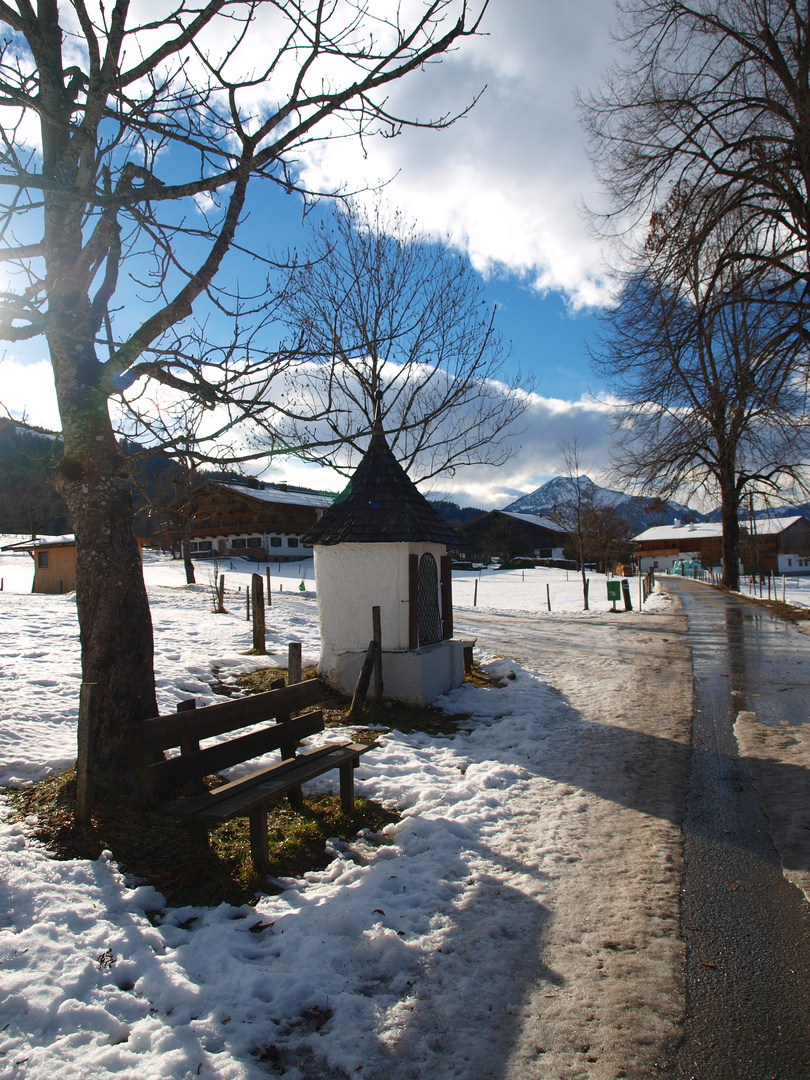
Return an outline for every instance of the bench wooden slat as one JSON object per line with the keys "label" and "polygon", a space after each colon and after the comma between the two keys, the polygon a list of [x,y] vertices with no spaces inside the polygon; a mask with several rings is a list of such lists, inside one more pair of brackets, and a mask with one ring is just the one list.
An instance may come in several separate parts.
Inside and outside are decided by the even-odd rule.
{"label": "bench wooden slat", "polygon": [[193,779],[216,773],[221,770],[295,743],[308,736],[322,731],[324,727],[322,711],[305,714],[289,721],[273,724],[252,733],[189,753],[151,764],[146,768],[147,783],[151,792],[157,793],[175,788]]}
{"label": "bench wooden slat", "polygon": [[154,753],[178,746],[190,740],[202,740],[274,717],[287,715],[316,704],[323,698],[324,686],[317,678],[285,687],[185,712],[158,716],[144,721],[144,732],[148,751]]}
{"label": "bench wooden slat", "polygon": [[319,756],[315,761],[295,758],[294,767],[284,774],[274,779],[267,779],[205,809],[197,811],[199,816],[212,821],[223,822],[235,817],[248,815],[254,808],[282,798],[289,790],[334,768],[338,768],[353,764],[361,754],[371,747],[367,744],[349,744],[342,747],[330,747],[326,754]]}
{"label": "bench wooden slat", "polygon": [[316,760],[329,753],[331,749],[346,747],[348,743],[331,744],[301,751],[295,757],[285,761],[279,762],[210,790],[199,796],[184,798],[168,810],[170,814],[181,817],[192,816],[200,810],[230,798],[234,795],[270,777],[282,777],[296,768],[299,762]]}

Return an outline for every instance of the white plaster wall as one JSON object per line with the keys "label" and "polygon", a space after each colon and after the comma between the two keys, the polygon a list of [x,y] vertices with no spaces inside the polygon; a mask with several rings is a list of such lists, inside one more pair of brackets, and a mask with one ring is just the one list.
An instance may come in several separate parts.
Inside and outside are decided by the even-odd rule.
{"label": "white plaster wall", "polygon": [[[453,639],[412,651],[382,652],[383,696],[418,705],[429,704],[442,694],[462,684],[464,680],[463,661],[463,640]],[[328,680],[332,686],[349,694],[353,693],[365,656],[365,652],[343,652],[336,656],[334,664],[328,674]],[[368,694],[374,694],[373,675]]]}
{"label": "white plaster wall", "polygon": [[409,643],[409,555],[431,552],[439,563],[446,550],[445,545],[410,543],[346,543],[331,546],[314,545],[314,563],[322,649],[320,671],[327,676],[335,669],[338,654],[365,651],[373,635],[372,608],[379,605],[383,651],[408,650]]}

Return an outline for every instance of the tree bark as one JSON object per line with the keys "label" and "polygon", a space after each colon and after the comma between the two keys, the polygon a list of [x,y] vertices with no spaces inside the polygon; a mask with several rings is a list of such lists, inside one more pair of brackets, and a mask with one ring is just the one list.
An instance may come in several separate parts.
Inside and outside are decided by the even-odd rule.
{"label": "tree bark", "polygon": [[190,546],[191,542],[192,521],[189,516],[184,523],[183,534],[181,542],[181,547],[187,584],[195,584],[196,580],[194,564],[192,559]]}
{"label": "tree bark", "polygon": [[735,472],[733,465],[722,460],[719,474],[721,497],[721,518],[723,534],[723,554],[722,585],[733,591],[739,591],[739,511],[740,501]]}
{"label": "tree bark", "polygon": [[93,725],[94,735],[93,767],[97,778],[139,787],[142,762],[142,720],[157,713],[154,679],[152,625],[139,548],[134,533],[128,463],[115,438],[108,412],[102,367],[96,359],[93,342],[81,317],[81,304],[73,297],[68,302],[76,306],[61,314],[52,300],[51,320],[54,331],[48,334],[63,430],[64,456],[54,474],[55,485],[67,505],[77,543],[76,591],[82,658],[82,682],[95,684]]}

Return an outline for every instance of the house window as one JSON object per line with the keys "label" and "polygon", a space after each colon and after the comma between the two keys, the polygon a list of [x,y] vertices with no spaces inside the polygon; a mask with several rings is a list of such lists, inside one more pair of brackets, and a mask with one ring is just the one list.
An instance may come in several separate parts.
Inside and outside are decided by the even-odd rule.
{"label": "house window", "polygon": [[48,551],[39,551],[38,554],[38,567],[43,568],[47,568],[49,564],[48,561]]}
{"label": "house window", "polygon": [[253,548],[262,546],[262,542],[261,537],[250,537],[247,541],[247,547]]}
{"label": "house window", "polygon": [[246,547],[246,542],[245,538],[234,538],[231,542],[231,547],[234,549],[240,549]]}
{"label": "house window", "polygon": [[296,537],[288,537],[288,548],[297,548],[299,545],[299,539]]}
{"label": "house window", "polygon": [[198,541],[190,543],[190,549],[192,553],[197,552],[199,553],[212,551],[212,541]]}
{"label": "house window", "polygon": [[270,546],[274,548],[278,548],[282,546],[282,541],[281,537],[275,536],[270,537]]}

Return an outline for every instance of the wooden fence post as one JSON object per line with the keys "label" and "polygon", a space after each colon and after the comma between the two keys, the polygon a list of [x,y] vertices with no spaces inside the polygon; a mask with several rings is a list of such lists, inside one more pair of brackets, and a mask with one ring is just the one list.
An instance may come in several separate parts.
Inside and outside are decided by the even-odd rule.
{"label": "wooden fence post", "polygon": [[375,605],[372,609],[373,639],[375,645],[374,666],[375,690],[375,703],[378,707],[382,707],[383,701],[382,666],[382,651],[381,628],[380,607]]}
{"label": "wooden fence post", "polygon": [[75,814],[75,820],[78,825],[85,827],[90,825],[91,819],[93,780],[93,700],[96,683],[81,683],[77,739],[78,745]]}
{"label": "wooden fence post", "polygon": [[255,653],[259,655],[266,655],[265,614],[263,584],[262,576],[254,573],[251,579],[251,588],[253,605],[253,648]]}
{"label": "wooden fence post", "polygon": [[250,589],[246,586],[246,621],[250,621]]}
{"label": "wooden fence post", "polygon": [[548,611],[551,612],[550,587],[548,581],[546,586],[547,596],[547,603]]}
{"label": "wooden fence post", "polygon": [[452,565],[450,556],[444,555],[440,559],[441,573],[441,593],[443,636],[443,640],[452,640],[454,631],[453,620],[452,587]]}
{"label": "wooden fence post", "polygon": [[267,607],[272,606],[271,574],[269,564],[266,568],[267,590]]}
{"label": "wooden fence post", "polygon": [[290,642],[288,648],[288,685],[302,681],[302,646],[300,642]]}
{"label": "wooden fence post", "polygon": [[217,592],[218,605],[217,609],[217,613],[225,613],[224,603],[225,581],[225,577],[224,574],[219,577],[219,586]]}
{"label": "wooden fence post", "polygon": [[370,682],[373,669],[376,650],[373,639],[369,644],[366,655],[357,682],[350,709],[346,719],[353,723],[360,718]]}

